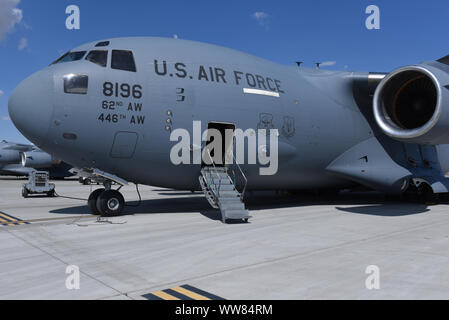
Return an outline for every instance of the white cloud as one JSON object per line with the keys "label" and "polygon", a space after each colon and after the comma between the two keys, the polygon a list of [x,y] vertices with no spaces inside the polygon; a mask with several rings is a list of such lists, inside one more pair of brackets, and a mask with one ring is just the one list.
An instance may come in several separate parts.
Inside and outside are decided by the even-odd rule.
{"label": "white cloud", "polygon": [[259,24],[263,26],[267,24],[268,22],[269,14],[266,13],[261,11],[257,11],[259,12],[254,12],[251,16],[251,17],[259,22]]}
{"label": "white cloud", "polygon": [[18,3],[19,4],[20,0],[0,0],[0,41],[3,40],[7,33],[13,29],[15,25],[21,22],[23,17],[22,10],[17,8]]}
{"label": "white cloud", "polygon": [[262,20],[267,18],[270,16],[267,13],[263,12],[257,12],[253,13],[252,17],[258,20]]}
{"label": "white cloud", "polygon": [[0,98],[4,93],[1,89],[0,92]]}
{"label": "white cloud", "polygon": [[20,51],[26,48],[28,44],[28,42],[27,38],[21,38],[21,39],[18,46],[18,50],[20,50]]}
{"label": "white cloud", "polygon": [[322,67],[327,67],[336,65],[336,61],[326,61],[322,63],[319,65]]}

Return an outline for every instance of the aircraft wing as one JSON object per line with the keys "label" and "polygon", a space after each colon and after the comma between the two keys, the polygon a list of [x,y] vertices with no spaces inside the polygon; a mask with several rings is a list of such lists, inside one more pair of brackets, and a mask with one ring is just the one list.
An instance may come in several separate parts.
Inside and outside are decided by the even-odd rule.
{"label": "aircraft wing", "polygon": [[18,164],[13,164],[11,165],[7,165],[3,167],[0,167],[0,170],[1,174],[6,175],[11,174],[9,175],[18,176],[26,176],[31,172],[36,170],[32,168],[23,167],[22,165]]}
{"label": "aircraft wing", "polygon": [[32,145],[21,144],[4,141],[2,141],[0,145],[0,149],[9,150],[13,150],[22,152],[31,151],[36,149],[36,147]]}

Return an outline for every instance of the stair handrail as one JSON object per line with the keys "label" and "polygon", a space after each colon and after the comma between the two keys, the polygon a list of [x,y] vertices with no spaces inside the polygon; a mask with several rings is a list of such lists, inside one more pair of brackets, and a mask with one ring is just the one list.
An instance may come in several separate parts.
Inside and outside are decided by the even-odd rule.
{"label": "stair handrail", "polygon": [[[244,196],[247,188],[248,180],[246,176],[241,168],[241,167],[238,163],[234,154],[233,155],[234,163],[235,163],[244,179],[245,183],[243,190],[240,196],[240,197],[242,201],[244,200]],[[237,191],[237,189],[236,178],[235,180],[234,178],[234,185]]]}
{"label": "stair handrail", "polygon": [[217,175],[219,183],[217,194],[218,199],[220,197],[221,183],[221,178],[218,174],[217,172],[218,172],[217,168],[216,167],[212,157],[210,153],[210,151],[207,147],[207,152],[214,168],[215,170],[215,174]]}

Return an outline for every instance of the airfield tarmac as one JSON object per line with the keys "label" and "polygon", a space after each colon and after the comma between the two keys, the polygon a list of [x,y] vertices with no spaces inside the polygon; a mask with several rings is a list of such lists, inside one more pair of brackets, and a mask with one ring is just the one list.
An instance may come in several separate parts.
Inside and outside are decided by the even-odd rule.
{"label": "airfield tarmac", "polygon": [[[158,297],[175,298],[182,285],[192,286],[205,296],[209,293],[227,299],[449,299],[449,205],[427,205],[386,202],[381,194],[344,194],[334,199],[323,199],[266,193],[255,193],[249,196],[248,207],[253,217],[249,224],[222,224],[218,211],[211,209],[201,193],[183,192],[145,186],[140,189],[144,200],[140,207],[126,207],[126,215],[98,223],[96,217],[89,214],[85,202],[64,198],[37,198],[23,199],[20,194],[22,181],[12,178],[0,178],[0,217],[11,222],[15,220],[18,225],[0,225],[0,299],[145,299],[146,294],[155,293]],[[77,181],[56,181],[56,190],[60,195],[87,199],[92,187],[80,185]],[[67,290],[66,285],[66,268],[69,264],[79,266],[81,273],[79,290]],[[366,267],[376,265],[380,270],[380,290],[367,290],[365,283],[367,278]],[[122,189],[126,199],[136,205],[137,196],[133,185]],[[195,297],[191,290],[185,294]]]}

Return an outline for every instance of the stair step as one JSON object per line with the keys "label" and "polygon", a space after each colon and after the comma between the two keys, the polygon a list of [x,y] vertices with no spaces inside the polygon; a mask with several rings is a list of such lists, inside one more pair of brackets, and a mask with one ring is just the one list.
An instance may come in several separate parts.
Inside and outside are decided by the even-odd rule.
{"label": "stair step", "polygon": [[234,197],[239,198],[239,194],[234,190],[230,191],[225,191],[221,190],[219,193],[219,198],[232,198]]}
{"label": "stair step", "polygon": [[220,203],[224,204],[237,202],[238,203],[242,203],[241,198],[239,197],[221,197],[223,198],[219,198]]}
{"label": "stair step", "polygon": [[246,210],[224,210],[224,214],[227,219],[244,219],[249,218],[249,212]]}
{"label": "stair step", "polygon": [[245,207],[243,203],[241,202],[226,202],[224,203],[220,203],[220,209],[225,211],[230,210],[245,210]]}
{"label": "stair step", "polygon": [[217,175],[221,176],[223,175],[227,175],[227,172],[225,171],[221,172],[223,171],[202,171],[202,173],[212,175]]}
{"label": "stair step", "polygon": [[235,190],[233,188],[229,190],[227,190],[223,189],[223,185],[219,191],[219,188],[217,187],[213,186],[210,188],[212,192],[220,198],[228,198],[232,196],[233,197],[238,197],[238,194],[231,194],[231,192],[235,192]]}
{"label": "stair step", "polygon": [[[226,178],[227,179],[213,179],[212,178],[212,183],[216,185],[220,185],[221,182],[221,185],[230,184],[231,184],[231,181],[230,180]],[[207,179],[207,181],[211,181],[210,179]]]}
{"label": "stair step", "polygon": [[234,186],[233,185],[229,180],[214,180],[206,179],[207,184],[209,185],[209,184],[217,186],[217,187],[221,185],[222,186],[226,185],[230,185]]}
{"label": "stair step", "polygon": [[228,174],[226,173],[217,173],[216,176],[218,176],[222,179],[228,179]]}
{"label": "stair step", "polygon": [[227,169],[223,168],[215,168],[217,169],[211,168],[213,169],[204,170],[207,171],[215,173],[226,173],[227,171]]}
{"label": "stair step", "polygon": [[217,190],[220,186],[220,191],[233,191],[235,190],[233,185],[229,184],[222,184],[221,186],[217,185],[216,184]]}
{"label": "stair step", "polygon": [[216,176],[216,177],[218,176],[222,178],[226,178],[228,177],[228,173],[226,171],[220,172],[222,171],[202,171],[203,174],[211,176]]}

